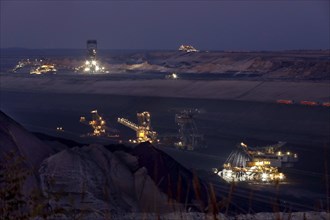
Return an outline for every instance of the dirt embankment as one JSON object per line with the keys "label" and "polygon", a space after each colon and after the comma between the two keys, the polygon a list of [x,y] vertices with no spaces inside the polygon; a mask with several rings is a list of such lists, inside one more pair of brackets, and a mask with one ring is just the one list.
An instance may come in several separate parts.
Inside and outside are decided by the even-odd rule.
{"label": "dirt embankment", "polygon": [[[101,50],[97,56],[103,66],[111,73],[138,72],[169,73],[173,72],[182,73],[194,73],[198,74],[209,73],[218,74],[223,77],[234,78],[244,77],[248,79],[291,80],[330,80],[330,50],[308,51],[292,51],[270,52],[213,52],[204,51],[198,52],[166,51],[145,51],[131,52],[129,51],[118,53],[111,51],[103,51]],[[72,71],[77,67],[83,65],[85,61],[83,57],[71,56],[59,56],[56,58],[49,58],[49,62],[56,64],[58,70],[67,70]]]}
{"label": "dirt embankment", "polygon": [[194,53],[176,52],[144,52],[119,55],[110,55],[104,59],[108,63],[108,67],[112,72],[139,71],[171,72],[186,73],[206,73],[225,74],[229,76],[240,76],[244,75],[252,77],[260,77],[266,79],[325,80],[330,80],[330,51],[325,50],[323,51],[295,51],[273,52],[198,52]]}
{"label": "dirt embankment", "polygon": [[269,102],[274,102],[279,99],[288,99],[296,101],[307,100],[307,101],[326,102],[330,102],[330,87],[328,82],[292,82],[270,81],[257,81],[225,80],[204,81],[184,80],[125,80],[115,81],[105,78],[92,77],[62,76],[26,77],[8,74],[1,76],[1,91],[24,91],[48,93],[85,94],[102,94],[159,97],[196,98],[200,98],[224,100],[239,100]]}

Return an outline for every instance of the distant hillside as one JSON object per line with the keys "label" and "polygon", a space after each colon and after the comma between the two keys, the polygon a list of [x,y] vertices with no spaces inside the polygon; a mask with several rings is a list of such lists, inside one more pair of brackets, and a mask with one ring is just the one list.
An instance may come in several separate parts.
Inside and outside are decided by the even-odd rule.
{"label": "distant hillside", "polygon": [[244,74],[254,76],[258,76],[267,79],[304,79],[311,80],[330,79],[330,50],[322,51],[294,51],[272,52],[205,52],[189,53],[174,51],[176,52],[138,52],[129,54],[115,55],[111,55],[104,59],[109,63],[109,67],[113,72],[126,70],[137,71],[154,71],[167,72],[190,73],[204,73],[227,74],[230,76],[234,76],[238,74]]}
{"label": "distant hillside", "polygon": [[[218,74],[226,78],[235,78],[271,80],[330,80],[330,50],[315,50],[311,51],[307,50],[295,51],[256,52],[210,51],[193,52],[171,51],[122,51],[100,50],[98,54],[98,59],[102,61],[102,65],[111,73],[137,72],[166,73],[176,72],[179,73],[192,73],[201,74],[205,73]],[[73,71],[76,67],[81,66],[84,62],[85,50],[67,50],[63,49],[53,50],[36,50],[14,49],[5,49],[1,54],[3,61],[0,66],[0,70],[8,71],[16,65],[20,58],[30,59],[41,58],[55,64],[59,71]]]}

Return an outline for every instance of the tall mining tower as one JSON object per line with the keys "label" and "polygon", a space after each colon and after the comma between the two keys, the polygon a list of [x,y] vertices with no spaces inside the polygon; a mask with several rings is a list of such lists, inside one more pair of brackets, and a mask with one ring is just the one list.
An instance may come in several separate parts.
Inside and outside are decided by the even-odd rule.
{"label": "tall mining tower", "polygon": [[100,65],[98,61],[96,60],[97,46],[97,41],[95,40],[88,40],[87,43],[87,58],[83,67],[85,72],[91,73],[104,72],[104,67],[100,67]]}
{"label": "tall mining tower", "polygon": [[119,123],[132,129],[132,130],[136,131],[136,139],[134,140],[129,140],[130,142],[135,143],[147,142],[148,141],[151,143],[157,142],[157,133],[151,129],[150,113],[148,112],[144,112],[140,113],[137,113],[138,124],[136,124],[124,118],[118,118],[118,123]]}
{"label": "tall mining tower", "polygon": [[180,149],[193,150],[206,147],[203,135],[199,133],[194,119],[194,115],[199,111],[188,109],[186,109],[175,115],[175,121],[179,127],[179,142],[175,143],[175,146]]}
{"label": "tall mining tower", "polygon": [[97,41],[95,40],[87,40],[87,48],[86,59],[84,63],[80,66],[75,68],[76,73],[77,72],[92,73],[109,73],[109,71],[105,69],[105,67],[100,65],[103,64],[99,61],[98,61],[96,56],[97,52]]}
{"label": "tall mining tower", "polygon": [[97,41],[95,40],[87,40],[87,59],[90,60],[96,60],[97,46]]}

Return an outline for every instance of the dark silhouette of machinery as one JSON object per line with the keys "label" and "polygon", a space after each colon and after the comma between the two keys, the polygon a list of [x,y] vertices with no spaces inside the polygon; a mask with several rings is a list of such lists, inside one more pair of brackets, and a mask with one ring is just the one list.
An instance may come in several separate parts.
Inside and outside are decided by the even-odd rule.
{"label": "dark silhouette of machinery", "polygon": [[196,125],[194,117],[195,113],[196,114],[200,112],[196,109],[186,109],[175,115],[175,121],[179,127],[179,142],[176,142],[175,145],[179,149],[194,150],[206,147],[203,135],[199,133],[199,132]]}
{"label": "dark silhouette of machinery", "polygon": [[95,40],[87,40],[87,51],[88,55],[87,53],[88,58],[86,59],[91,60],[96,60],[97,46],[97,41]]}
{"label": "dark silhouette of machinery", "polygon": [[124,118],[118,118],[118,123],[119,123],[130,128],[135,131],[136,131],[136,139],[134,140],[129,140],[130,142],[135,143],[147,142],[147,141],[151,143],[158,142],[157,137],[157,133],[154,131],[152,131],[150,117],[150,113],[148,112],[143,112],[141,113],[137,113],[138,124],[136,124]]}

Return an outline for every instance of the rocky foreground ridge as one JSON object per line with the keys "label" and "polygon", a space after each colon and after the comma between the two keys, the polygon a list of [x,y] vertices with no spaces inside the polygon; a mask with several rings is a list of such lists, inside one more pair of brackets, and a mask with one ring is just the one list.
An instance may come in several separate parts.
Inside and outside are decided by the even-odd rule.
{"label": "rocky foreground ridge", "polygon": [[[208,207],[209,192],[204,183],[190,171],[183,167],[174,160],[148,143],[141,144],[133,149],[123,146],[112,145],[106,146],[98,145],[67,147],[61,151],[54,143],[50,145],[40,140],[2,112],[0,112],[0,157],[2,177],[13,171],[6,169],[14,166],[12,161],[8,159],[8,153],[13,152],[18,157],[23,157],[20,170],[33,171],[23,183],[22,192],[26,199],[30,198],[31,191],[39,190],[42,195],[40,199],[50,213],[55,210],[65,216],[74,213],[83,213],[89,218],[103,218],[107,215],[117,215],[121,213],[140,213],[144,212],[160,214],[189,209],[203,212]],[[5,181],[11,176],[1,179],[0,185],[5,189],[11,189],[11,183]],[[0,208],[6,207],[6,199],[0,201]]]}
{"label": "rocky foreground ridge", "polygon": [[[132,148],[121,145],[92,145],[86,146],[69,141],[53,139],[41,140],[26,130],[22,126],[0,111],[0,219],[35,219],[36,216],[51,219],[197,219],[310,219],[315,220],[329,218],[329,213],[323,212],[285,212],[247,214],[243,215],[238,213],[247,213],[242,208],[247,201],[243,199],[231,201],[231,192],[226,189],[219,195],[214,188],[189,170],[182,166],[169,156],[148,143],[144,143]],[[225,187],[224,183],[218,182],[218,187]],[[266,200],[256,201],[254,203],[262,204]],[[29,172],[25,178],[21,177],[27,172]]]}

